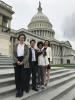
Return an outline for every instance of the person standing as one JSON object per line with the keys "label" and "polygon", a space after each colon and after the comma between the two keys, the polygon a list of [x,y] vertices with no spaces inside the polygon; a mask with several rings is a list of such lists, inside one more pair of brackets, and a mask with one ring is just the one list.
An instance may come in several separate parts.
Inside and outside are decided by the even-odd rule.
{"label": "person standing", "polygon": [[36,78],[37,68],[37,59],[38,61],[37,54],[37,50],[35,48],[36,41],[34,39],[30,41],[30,44],[31,46],[29,50],[29,64],[31,69],[32,79],[32,90],[37,91],[38,91],[36,84],[36,80],[37,76]]}
{"label": "person standing", "polygon": [[47,85],[50,78],[50,73],[51,65],[50,65],[52,61],[52,51],[50,46],[50,42],[47,40],[45,40],[44,44],[44,48],[46,51],[46,57],[45,55],[46,63],[46,84],[44,85]]}
{"label": "person standing", "polygon": [[[15,67],[14,66],[15,72],[15,77],[16,91],[16,97],[22,97],[23,95],[23,91],[25,87],[26,89],[27,93],[29,90],[29,79],[30,77],[29,72],[30,74],[29,68],[30,70],[29,65],[29,50],[28,46],[24,43],[26,39],[26,36],[23,34],[19,34],[18,39],[19,43],[18,41],[18,44],[14,45],[13,52],[14,61]],[[24,85],[25,82],[25,86]]]}
{"label": "person standing", "polygon": [[39,88],[40,86],[43,90],[45,87],[44,85],[46,77],[45,71],[46,72],[45,60],[45,56],[42,54],[44,53],[43,42],[41,41],[40,40],[37,44],[38,50],[37,48],[38,56],[38,80]]}

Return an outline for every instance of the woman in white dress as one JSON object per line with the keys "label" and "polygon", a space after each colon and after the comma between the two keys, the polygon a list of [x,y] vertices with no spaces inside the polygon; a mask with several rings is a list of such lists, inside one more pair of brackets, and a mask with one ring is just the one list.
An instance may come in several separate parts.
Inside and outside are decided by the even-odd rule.
{"label": "woman in white dress", "polygon": [[46,66],[45,59],[44,50],[43,46],[43,42],[41,41],[40,40],[37,44],[38,50],[37,48],[38,58],[38,82],[39,88],[41,86],[43,90],[44,88],[44,84],[46,80],[45,81],[46,77],[46,68],[45,64]]}
{"label": "woman in white dress", "polygon": [[46,50],[46,54],[45,58],[46,62],[46,84],[45,84],[46,86],[50,78],[50,73],[51,65],[50,64],[52,60],[52,51],[50,46],[50,42],[47,40],[46,39],[44,43],[44,47]]}

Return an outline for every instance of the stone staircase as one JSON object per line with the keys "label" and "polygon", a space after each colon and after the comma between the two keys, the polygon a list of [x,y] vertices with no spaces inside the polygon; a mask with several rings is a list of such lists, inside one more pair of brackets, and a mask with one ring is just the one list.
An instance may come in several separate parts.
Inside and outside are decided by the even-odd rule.
{"label": "stone staircase", "polygon": [[28,93],[24,93],[24,96],[21,98],[16,98],[15,95],[15,91],[14,76],[14,67],[12,63],[13,63],[13,62],[12,58],[7,57],[3,56],[0,56],[0,100],[39,100],[37,99],[42,100],[75,100],[74,97],[75,99],[75,69],[66,68],[58,67],[52,67],[51,70],[50,81],[46,89],[42,90],[41,88],[39,91],[40,92],[34,92],[36,91],[30,90],[30,92]]}

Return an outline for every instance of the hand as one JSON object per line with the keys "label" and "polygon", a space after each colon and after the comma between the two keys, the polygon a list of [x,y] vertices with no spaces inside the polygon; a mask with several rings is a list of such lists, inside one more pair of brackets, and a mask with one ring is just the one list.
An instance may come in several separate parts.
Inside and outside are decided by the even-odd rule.
{"label": "hand", "polygon": [[20,61],[17,61],[17,64],[20,65]]}
{"label": "hand", "polygon": [[21,65],[25,64],[22,62],[24,61],[20,62],[20,66]]}

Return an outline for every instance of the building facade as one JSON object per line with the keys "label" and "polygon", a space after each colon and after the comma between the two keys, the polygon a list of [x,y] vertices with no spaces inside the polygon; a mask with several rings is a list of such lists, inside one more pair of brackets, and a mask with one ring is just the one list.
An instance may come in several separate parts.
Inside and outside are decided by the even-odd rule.
{"label": "building facade", "polygon": [[17,37],[20,33],[24,33],[25,34],[27,38],[26,39],[26,44],[29,45],[30,45],[30,41],[31,39],[35,39],[37,41],[35,42],[42,41],[49,40],[51,45],[52,53],[52,64],[66,64],[75,63],[75,51],[73,50],[71,45],[69,41],[59,41],[55,39],[55,33],[53,29],[53,27],[46,15],[43,14],[41,4],[39,1],[39,6],[37,10],[38,10],[37,14],[34,15],[31,20],[29,24],[28,25],[28,29],[20,28],[22,29],[16,30],[11,29],[11,26],[12,14],[14,14],[14,10],[13,12],[12,7],[2,1],[0,1],[0,54],[3,55],[11,56],[12,58],[13,54],[13,46],[17,41]]}

